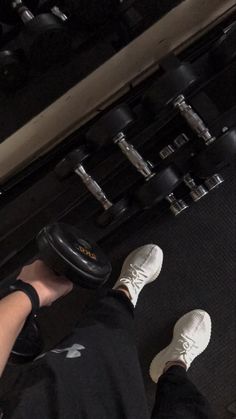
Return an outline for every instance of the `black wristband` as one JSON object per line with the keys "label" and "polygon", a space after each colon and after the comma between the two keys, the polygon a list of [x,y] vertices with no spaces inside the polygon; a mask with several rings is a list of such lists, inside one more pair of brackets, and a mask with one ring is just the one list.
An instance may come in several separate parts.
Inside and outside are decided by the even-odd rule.
{"label": "black wristband", "polygon": [[26,283],[20,279],[19,279],[13,283],[9,288],[9,290],[8,295],[14,293],[12,292],[20,291],[24,292],[30,299],[32,304],[32,310],[30,316],[35,317],[36,317],[40,308],[40,300],[38,295],[34,287],[27,283]]}

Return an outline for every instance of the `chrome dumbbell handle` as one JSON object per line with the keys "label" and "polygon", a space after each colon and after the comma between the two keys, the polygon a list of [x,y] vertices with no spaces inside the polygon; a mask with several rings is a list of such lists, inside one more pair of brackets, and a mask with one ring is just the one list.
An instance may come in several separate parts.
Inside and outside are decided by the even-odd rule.
{"label": "chrome dumbbell handle", "polygon": [[34,16],[32,12],[23,4],[22,0],[14,0],[12,3],[12,7],[19,15],[23,23],[26,23],[34,19]]}
{"label": "chrome dumbbell handle", "polygon": [[112,202],[108,199],[104,192],[95,180],[86,172],[85,168],[81,165],[80,165],[75,169],[75,173],[80,177],[87,188],[91,193],[101,204],[105,210],[106,210],[113,206]]}
{"label": "chrome dumbbell handle", "polygon": [[168,145],[162,149],[159,153],[160,157],[164,160],[170,156],[175,152],[175,150],[173,146],[169,144],[170,145]]}
{"label": "chrome dumbbell handle", "polygon": [[176,137],[173,143],[173,145],[171,144],[169,144],[162,149],[159,153],[159,156],[164,160],[172,155],[178,150],[190,141],[186,134],[182,133]]}
{"label": "chrome dumbbell handle", "polygon": [[215,141],[216,138],[212,136],[209,130],[204,122],[201,118],[186,101],[185,96],[181,95],[175,100],[174,105],[174,107],[179,110],[179,111],[188,124],[197,135],[205,141],[206,145],[210,145],[211,143]]}
{"label": "chrome dumbbell handle", "polygon": [[195,181],[191,176],[192,175],[188,174],[184,176],[184,182],[186,186],[191,190],[190,195],[194,202],[196,202],[205,196],[208,192],[206,188],[202,185],[197,185]]}
{"label": "chrome dumbbell handle", "polygon": [[52,13],[57,17],[64,22],[68,21],[68,19],[67,15],[62,12],[59,8],[60,7],[54,6],[51,10]]}
{"label": "chrome dumbbell handle", "polygon": [[175,138],[174,143],[175,147],[178,149],[182,148],[183,146],[189,142],[189,140],[188,136],[184,133],[183,133],[179,135]]}
{"label": "chrome dumbbell handle", "polygon": [[28,10],[26,10],[20,14],[21,19],[23,23],[26,23],[34,19],[34,15]]}
{"label": "chrome dumbbell handle", "polygon": [[[143,158],[134,147],[134,146],[128,143],[124,134],[120,133],[115,137],[113,141],[120,147],[121,151],[125,154],[128,159],[144,177],[147,181],[156,174],[152,172],[150,163],[144,160]],[[170,207],[171,212],[176,216],[180,214],[183,211],[189,207],[183,200],[179,200],[175,197],[174,193],[170,193],[165,199],[171,204]]]}
{"label": "chrome dumbbell handle", "polygon": [[138,152],[133,145],[129,144],[126,140],[126,136],[122,133],[120,133],[113,139],[114,143],[118,145],[122,152],[136,169],[137,169],[146,180],[150,179],[153,175],[152,171],[148,162],[143,159],[143,158]]}
{"label": "chrome dumbbell handle", "polygon": [[[200,117],[186,101],[184,96],[181,95],[175,100],[174,105],[185,119],[189,125],[198,136],[204,140],[207,146],[213,143],[216,139],[216,137],[212,136],[209,129],[206,126],[204,122]],[[224,180],[222,176],[218,174],[215,174],[207,179],[206,178],[205,184],[210,191],[219,186]],[[204,187],[200,185],[198,189],[192,190],[192,197],[195,201],[199,199],[205,195],[204,191]],[[188,181],[187,186],[191,187]]]}
{"label": "chrome dumbbell handle", "polygon": [[205,184],[207,187],[209,191],[210,191],[221,185],[224,181],[224,178],[219,174],[214,174],[214,175],[210,177],[205,180]]}
{"label": "chrome dumbbell handle", "polygon": [[179,200],[175,197],[174,193],[170,193],[165,199],[170,203],[170,209],[172,213],[176,216],[178,215],[188,208],[188,206],[186,202],[184,200],[180,199]]}

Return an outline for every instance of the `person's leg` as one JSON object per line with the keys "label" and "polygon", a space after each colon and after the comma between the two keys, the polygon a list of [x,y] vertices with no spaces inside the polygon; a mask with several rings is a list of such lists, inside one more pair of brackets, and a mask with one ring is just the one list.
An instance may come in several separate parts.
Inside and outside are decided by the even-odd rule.
{"label": "person's leg", "polygon": [[[137,302],[139,293],[146,284],[156,279],[161,270],[163,256],[160,247],[153,245],[148,245],[140,248],[130,254],[124,263],[121,274],[113,290],[106,290],[97,301],[85,312],[84,317],[77,325],[72,334],[67,337],[54,349],[35,360],[35,369],[26,383],[36,390],[33,380],[48,374],[48,382],[54,377],[53,389],[56,393],[60,412],[57,417],[73,417],[76,411],[76,416],[91,419],[121,419],[146,419],[150,417],[143,380],[134,337],[134,308]],[[41,390],[41,398],[55,396],[44,395]],[[38,413],[33,411],[35,419],[39,417]]]}
{"label": "person's leg", "polygon": [[153,358],[150,368],[150,375],[153,381],[157,383],[156,398],[155,404],[152,415],[152,419],[212,419],[213,417],[209,404],[205,398],[192,383],[187,376],[187,371],[194,359],[204,351],[209,343],[211,335],[211,321],[209,315],[205,312],[201,310],[194,310],[184,316],[176,323],[171,344]]}
{"label": "person's leg", "polygon": [[99,293],[99,297],[95,303],[85,310],[84,318],[78,324],[79,329],[83,325],[94,323],[102,323],[108,330],[117,328],[124,329],[130,333],[130,336],[134,336],[134,309],[137,303],[139,295],[145,285],[156,280],[161,271],[163,260],[163,254],[161,249],[156,245],[146,245],[137,249],[130,253],[124,262],[122,268],[120,275],[112,290],[103,290]]}
{"label": "person's leg", "polygon": [[187,373],[184,367],[176,365],[168,369],[160,378],[157,384],[156,399],[152,415],[152,419],[213,419],[213,415],[210,409],[209,403],[188,378]]}

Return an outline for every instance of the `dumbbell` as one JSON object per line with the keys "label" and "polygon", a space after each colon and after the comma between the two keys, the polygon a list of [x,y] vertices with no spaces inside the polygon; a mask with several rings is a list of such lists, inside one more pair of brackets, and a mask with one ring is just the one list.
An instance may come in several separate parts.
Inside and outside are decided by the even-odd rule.
{"label": "dumbbell", "polygon": [[[188,173],[184,175],[183,181],[184,183],[190,191],[190,196],[194,202],[198,201],[208,194],[208,190],[201,184],[198,185],[191,174],[189,173]],[[162,149],[159,153],[159,156],[164,160],[168,158],[173,155],[187,143],[189,142],[189,138],[184,134],[180,134],[182,135],[177,136],[173,143],[174,144],[169,144]]]}
{"label": "dumbbell", "polygon": [[221,169],[227,165],[232,161],[236,154],[236,127],[229,128],[225,126],[222,130],[222,134],[209,146],[205,149],[201,151],[193,158],[192,162],[194,170],[198,175],[199,177],[203,178],[204,177],[208,179],[205,182],[207,187],[211,190],[218,184],[222,182],[222,176],[217,174],[211,175],[215,171]]}
{"label": "dumbbell", "polygon": [[28,69],[29,71],[28,63],[22,51],[1,50],[0,53],[0,89],[8,91],[9,90],[13,90],[18,88],[22,86],[26,80],[28,75]]}
{"label": "dumbbell", "polygon": [[51,64],[65,60],[70,52],[71,46],[71,39],[65,26],[53,13],[47,13],[36,15],[31,10],[36,10],[38,2],[37,0],[32,0],[24,2],[21,0],[0,0],[0,20],[8,24],[16,24],[21,21],[25,27],[19,36],[27,56],[28,56],[31,63],[39,69],[46,68]]}
{"label": "dumbbell", "polygon": [[184,183],[190,190],[190,195],[193,201],[196,202],[198,201],[204,197],[208,194],[208,191],[203,185],[199,184],[201,185],[196,184],[196,182],[193,177],[189,174],[188,174],[184,176]]}
{"label": "dumbbell", "polygon": [[218,144],[220,144],[221,153],[218,157],[223,160],[226,156],[229,157],[229,147],[233,152],[231,159],[235,154],[235,129],[229,130],[217,139],[210,131],[203,120],[188,102],[183,93],[187,93],[192,86],[197,82],[197,77],[190,63],[182,63],[173,55],[168,55],[161,63],[161,67],[166,73],[160,78],[144,96],[144,104],[157,114],[165,106],[170,105],[179,112],[196,135],[203,141],[206,147],[201,153],[198,159],[200,165],[200,159],[204,159],[204,156],[207,155],[208,163],[212,170],[211,175],[203,176],[206,177],[205,183],[210,191],[219,185],[224,181],[221,175],[214,173],[214,162],[215,154],[218,153]]}
{"label": "dumbbell", "polygon": [[178,200],[175,196],[173,192],[179,185],[182,181],[183,176],[179,172],[174,166],[169,166],[163,169],[158,173],[153,172],[153,165],[142,157],[135,147],[128,142],[126,138],[126,131],[130,125],[134,122],[135,117],[130,109],[127,105],[123,104],[115,108],[98,120],[87,133],[86,136],[88,141],[99,146],[103,146],[112,142],[119,147],[119,148],[129,161],[144,178],[145,182],[135,194],[142,207],[146,209],[151,207],[165,198],[171,204],[170,209],[176,216],[188,207],[186,203],[182,200]]}
{"label": "dumbbell", "polygon": [[54,6],[51,8],[51,12],[58,18],[63,22],[67,22],[68,21],[68,17],[63,11],[62,12],[58,6]]}
{"label": "dumbbell", "polygon": [[144,17],[137,9],[134,5],[129,2],[122,2],[120,9],[120,17],[117,25],[116,30],[117,37],[112,43],[116,50],[119,50],[130,42],[142,32],[144,28]]}
{"label": "dumbbell", "polygon": [[60,0],[60,4],[63,10],[72,17],[76,18],[80,25],[88,28],[94,30],[99,26],[104,24],[111,18],[118,16],[119,12],[119,6],[122,1],[118,0],[99,0],[99,2],[96,0],[90,0],[89,2],[86,0]]}
{"label": "dumbbell", "polygon": [[206,178],[205,183],[208,189],[211,190],[220,185],[224,180],[222,176],[213,172],[219,169],[228,162],[232,160],[236,153],[236,128],[227,129],[223,128],[223,132],[219,137],[215,137],[206,126],[204,122],[187,102],[182,95],[175,101],[175,106],[179,111],[181,115],[185,118],[189,125],[197,135],[205,141],[206,148],[201,151],[197,155],[193,160],[193,164],[199,176]]}
{"label": "dumbbell", "polygon": [[223,34],[213,45],[210,52],[209,51],[209,56],[210,60],[217,69],[224,67],[236,58],[236,22],[235,22],[223,30]]}
{"label": "dumbbell", "polygon": [[55,169],[55,173],[60,179],[64,179],[74,173],[79,176],[89,191],[96,199],[102,206],[104,210],[102,214],[99,215],[97,222],[100,226],[105,227],[113,223],[123,216],[127,211],[129,207],[127,199],[124,198],[113,204],[108,198],[105,193],[95,180],[88,173],[85,167],[84,168],[84,163],[90,154],[86,146],[81,146],[67,155],[63,160],[58,163]]}
{"label": "dumbbell", "polygon": [[[100,247],[94,241],[87,238],[86,235],[73,226],[61,223],[54,223],[43,228],[37,236],[36,241],[39,253],[38,256],[42,261],[58,275],[66,277],[74,283],[74,286],[78,286],[89,289],[96,289],[104,285],[109,278],[112,270],[110,262]],[[31,361],[41,354],[43,349],[43,342],[36,316],[29,317],[12,350],[10,357],[10,362],[16,364],[26,363]],[[6,290],[6,296],[10,292]]]}

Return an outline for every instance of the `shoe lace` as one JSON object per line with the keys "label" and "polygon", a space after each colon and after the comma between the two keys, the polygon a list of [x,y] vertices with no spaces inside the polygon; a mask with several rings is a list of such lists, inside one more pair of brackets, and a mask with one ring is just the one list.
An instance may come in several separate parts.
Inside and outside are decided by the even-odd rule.
{"label": "shoe lace", "polygon": [[181,355],[186,363],[188,364],[192,362],[196,355],[196,351],[198,348],[195,341],[187,335],[185,334],[186,335],[181,334],[180,337],[177,342],[174,351],[174,355],[178,355],[177,356]]}
{"label": "shoe lace", "polygon": [[130,264],[125,275],[125,277],[119,280],[125,284],[129,284],[131,283],[136,293],[139,291],[142,285],[144,280],[148,278],[147,274],[145,273],[144,269],[134,264]]}

